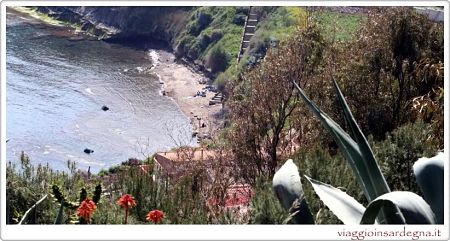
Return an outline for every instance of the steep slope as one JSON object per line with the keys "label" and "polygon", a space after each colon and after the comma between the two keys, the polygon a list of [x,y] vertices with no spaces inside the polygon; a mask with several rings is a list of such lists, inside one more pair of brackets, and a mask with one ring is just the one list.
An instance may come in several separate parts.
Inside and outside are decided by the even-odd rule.
{"label": "steep slope", "polygon": [[143,41],[154,40],[158,40],[166,42],[172,45],[174,40],[186,25],[191,7],[37,7],[38,11],[58,20],[74,23],[80,26],[82,31],[86,31],[103,39],[108,39],[114,41],[130,41],[139,40]]}

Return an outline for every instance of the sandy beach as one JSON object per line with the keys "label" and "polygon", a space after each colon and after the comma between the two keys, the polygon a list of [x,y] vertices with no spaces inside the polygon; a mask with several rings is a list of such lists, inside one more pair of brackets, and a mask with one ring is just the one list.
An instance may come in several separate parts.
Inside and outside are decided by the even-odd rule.
{"label": "sandy beach", "polygon": [[202,91],[208,84],[200,84],[199,80],[206,77],[203,74],[199,73],[187,66],[176,62],[176,58],[172,53],[161,50],[156,51],[157,56],[153,56],[154,61],[157,58],[154,70],[160,77],[162,88],[167,96],[175,101],[186,116],[190,119],[193,126],[194,132],[198,132],[198,135],[202,137],[206,135],[212,136],[221,126],[222,121],[220,117],[222,106],[221,104],[209,105],[209,101],[213,98],[216,93],[211,91],[206,91],[206,97],[195,96],[198,91]]}

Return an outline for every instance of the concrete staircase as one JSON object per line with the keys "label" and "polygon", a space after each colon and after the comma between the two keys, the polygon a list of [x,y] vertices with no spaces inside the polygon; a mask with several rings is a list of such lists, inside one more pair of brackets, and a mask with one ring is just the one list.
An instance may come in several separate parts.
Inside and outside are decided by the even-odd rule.
{"label": "concrete staircase", "polygon": [[253,7],[249,7],[249,13],[245,21],[243,35],[241,41],[240,50],[238,54],[237,61],[238,64],[240,60],[243,56],[246,50],[249,46],[250,41],[251,39],[254,35],[256,30],[256,26],[258,22],[258,17]]}
{"label": "concrete staircase", "polygon": [[213,98],[209,101],[209,105],[213,105],[222,103],[223,99],[223,94],[219,92],[215,94]]}

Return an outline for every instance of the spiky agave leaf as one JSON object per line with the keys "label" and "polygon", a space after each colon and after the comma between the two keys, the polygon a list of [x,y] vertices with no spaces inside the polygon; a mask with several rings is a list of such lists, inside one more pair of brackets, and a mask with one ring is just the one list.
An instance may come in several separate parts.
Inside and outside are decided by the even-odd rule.
{"label": "spiky agave leaf", "polygon": [[304,194],[300,177],[297,166],[293,163],[292,159],[288,159],[285,163],[275,174],[273,178],[273,188],[275,192],[277,197],[284,208],[292,214],[294,214],[293,221],[298,224],[314,224],[314,220],[312,216],[307,203],[304,198]]}
{"label": "spiky agave leaf", "polygon": [[64,199],[62,199],[60,205],[60,206],[57,217],[56,216],[54,224],[62,224],[63,220],[64,212],[63,213],[64,209]]}
{"label": "spiky agave leaf", "polygon": [[341,150],[357,178],[358,182],[362,186],[365,196],[369,202],[382,194],[391,192],[376,162],[372,152],[365,138],[356,123],[337,84],[335,84],[339,100],[343,108],[347,121],[351,127],[353,133],[356,137],[357,141],[353,140],[343,129],[324,112],[319,109],[306,95],[302,89],[294,82],[293,82],[301,97],[307,104],[307,105],[319,119],[325,128],[329,131],[333,138],[339,146]]}
{"label": "spiky agave leaf", "polygon": [[313,179],[305,175],[305,177],[311,184],[315,192],[328,208],[345,224],[359,224],[365,210],[365,207],[354,199],[346,193],[332,186]]}
{"label": "spiky agave leaf", "polygon": [[386,222],[389,224],[435,224],[435,219],[434,214],[429,205],[418,195],[411,192],[399,191],[395,191],[380,196],[369,204],[361,220],[361,224],[373,224],[380,211],[384,208],[386,210],[385,214]]}
{"label": "spiky agave leaf", "polygon": [[375,191],[374,195],[372,199],[386,193],[390,192],[390,189],[378,165],[374,154],[365,137],[363,133],[357,124],[345,99],[336,81],[333,78],[333,84],[338,95],[339,102],[343,110],[346,121],[350,128],[353,138],[357,144],[359,149],[361,153],[361,158],[364,162],[364,166],[367,171],[369,179],[373,186]]}
{"label": "spiky agave leaf", "polygon": [[414,164],[413,168],[415,177],[421,191],[423,195],[425,200],[430,206],[434,213],[438,224],[444,224],[444,153],[440,152],[436,156],[429,158],[421,158]]}

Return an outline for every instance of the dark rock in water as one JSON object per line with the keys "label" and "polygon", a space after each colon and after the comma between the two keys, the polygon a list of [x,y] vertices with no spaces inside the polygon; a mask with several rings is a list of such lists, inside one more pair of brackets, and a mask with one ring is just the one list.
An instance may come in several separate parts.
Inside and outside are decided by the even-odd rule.
{"label": "dark rock in water", "polygon": [[102,108],[103,111],[108,111],[109,109],[107,106],[103,105]]}
{"label": "dark rock in water", "polygon": [[94,152],[93,150],[87,148],[85,150],[84,148],[84,152],[87,154],[90,154]]}
{"label": "dark rock in water", "polygon": [[81,27],[81,30],[84,31],[88,31],[89,29],[93,29],[95,27],[91,22],[87,21],[88,22],[84,22]]}

